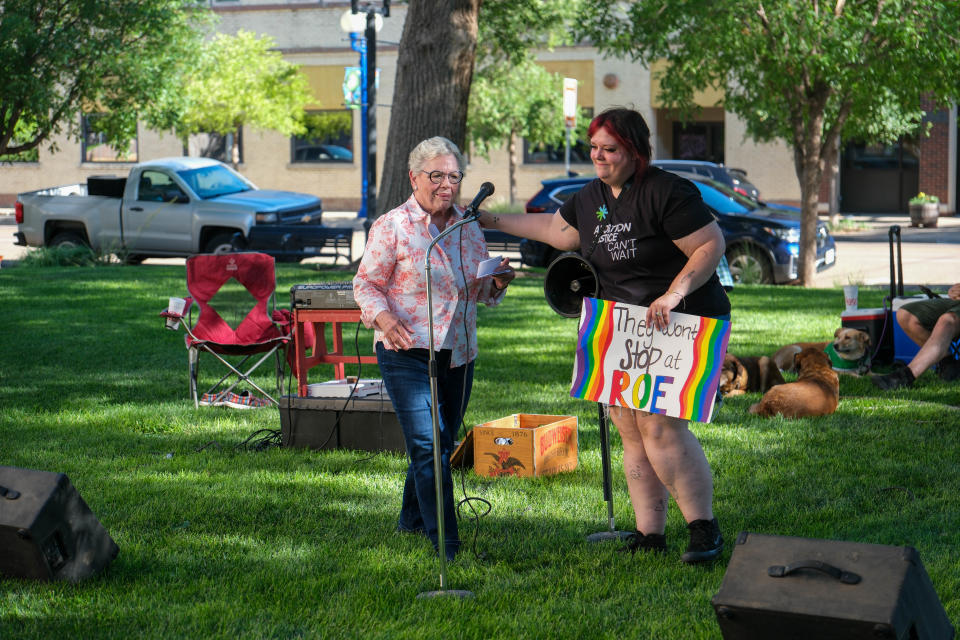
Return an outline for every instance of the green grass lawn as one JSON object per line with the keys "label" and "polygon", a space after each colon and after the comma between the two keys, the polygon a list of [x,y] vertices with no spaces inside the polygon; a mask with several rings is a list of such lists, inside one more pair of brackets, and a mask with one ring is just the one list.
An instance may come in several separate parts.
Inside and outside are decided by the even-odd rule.
{"label": "green grass lawn", "polygon": [[[759,394],[728,398],[709,424],[694,424],[715,476],[715,509],[728,542],[721,560],[703,568],[678,562],[687,540],[683,520],[672,504],[667,525],[668,555],[623,557],[612,544],[586,542],[586,535],[606,528],[595,405],[568,397],[577,321],[556,316],[542,298],[542,269],[517,278],[501,307],[479,311],[480,356],[466,423],[472,425],[513,413],[569,414],[579,416],[579,467],[573,472],[533,479],[457,476],[456,497],[484,498],[490,511],[477,499],[463,505],[460,529],[465,548],[447,571],[447,587],[473,591],[474,599],[418,599],[416,595],[439,587],[439,566],[425,539],[394,533],[406,463],[400,454],[249,447],[252,433],[281,427],[277,409],[194,408],[188,399],[187,358],[181,333],[167,331],[158,315],[171,295],[185,294],[183,266],[22,267],[0,270],[0,464],[65,473],[119,546],[120,554],[104,572],[77,584],[0,580],[0,639],[252,638],[720,638],[710,599],[718,590],[738,531],[915,546],[953,623],[960,619],[960,384],[945,384],[927,372],[910,391],[878,392],[867,380],[841,375],[841,402],[834,416],[798,420],[754,418],[746,410]],[[742,285],[732,292],[733,327],[729,350],[738,355],[767,355],[788,341],[829,339],[843,306],[841,290]],[[291,284],[350,279],[352,273],[306,265],[278,265],[278,301],[286,307]],[[616,523],[630,529],[633,519],[620,464],[621,442],[612,431]],[[370,354],[372,332],[350,328],[344,338]],[[861,287],[861,307],[880,307],[885,290]],[[333,370],[313,369],[311,382],[330,378]],[[378,377],[376,368],[365,364],[362,376]]]}

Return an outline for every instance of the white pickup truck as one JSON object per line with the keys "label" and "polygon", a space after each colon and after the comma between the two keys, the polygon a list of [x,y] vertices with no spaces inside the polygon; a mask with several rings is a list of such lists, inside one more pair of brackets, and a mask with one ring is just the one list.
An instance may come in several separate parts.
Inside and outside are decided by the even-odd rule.
{"label": "white pickup truck", "polygon": [[133,265],[148,257],[175,257],[240,250],[258,250],[289,262],[317,255],[332,255],[350,260],[350,230],[322,226],[322,201],[314,195],[260,189],[226,165],[210,158],[180,157],[160,159],[135,165],[126,178],[109,176],[90,177],[86,183],[19,194],[15,208],[18,231],[15,235],[17,245],[33,247],[87,246],[103,254],[114,254]]}

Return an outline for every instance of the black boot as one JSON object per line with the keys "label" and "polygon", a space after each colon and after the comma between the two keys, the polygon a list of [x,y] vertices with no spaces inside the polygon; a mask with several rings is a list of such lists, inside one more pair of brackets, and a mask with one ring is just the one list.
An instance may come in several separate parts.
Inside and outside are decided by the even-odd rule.
{"label": "black boot", "polygon": [[723,540],[716,517],[711,520],[699,519],[687,524],[690,536],[690,541],[686,551],[681,557],[682,561],[689,564],[704,562],[716,558],[723,549]]}
{"label": "black boot", "polygon": [[666,549],[665,534],[644,534],[638,531],[628,536],[626,545],[616,550],[621,553],[627,553],[646,552],[665,553]]}
{"label": "black boot", "polygon": [[960,361],[951,354],[949,354],[941,360],[937,367],[938,376],[945,381],[952,381],[960,379]]}
{"label": "black boot", "polygon": [[883,375],[872,375],[871,380],[874,385],[884,390],[893,390],[911,386],[916,379],[909,367],[905,366],[901,366],[893,371]]}

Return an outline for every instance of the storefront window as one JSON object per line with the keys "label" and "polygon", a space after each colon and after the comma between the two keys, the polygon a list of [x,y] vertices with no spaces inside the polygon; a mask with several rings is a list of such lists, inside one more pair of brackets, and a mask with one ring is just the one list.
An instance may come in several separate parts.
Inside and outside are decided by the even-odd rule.
{"label": "storefront window", "polygon": [[307,134],[291,138],[291,163],[353,163],[353,116],[350,110],[309,111],[306,116]]}

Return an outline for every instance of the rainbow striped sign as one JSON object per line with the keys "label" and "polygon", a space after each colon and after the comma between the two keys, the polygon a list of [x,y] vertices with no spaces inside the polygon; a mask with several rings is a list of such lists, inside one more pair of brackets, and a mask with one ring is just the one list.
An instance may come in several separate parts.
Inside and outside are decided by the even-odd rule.
{"label": "rainbow striped sign", "polygon": [[730,333],[731,322],[670,311],[670,325],[660,331],[645,322],[647,307],[586,297],[583,299],[571,393],[572,397],[642,410],[705,423],[711,420],[722,365]]}

